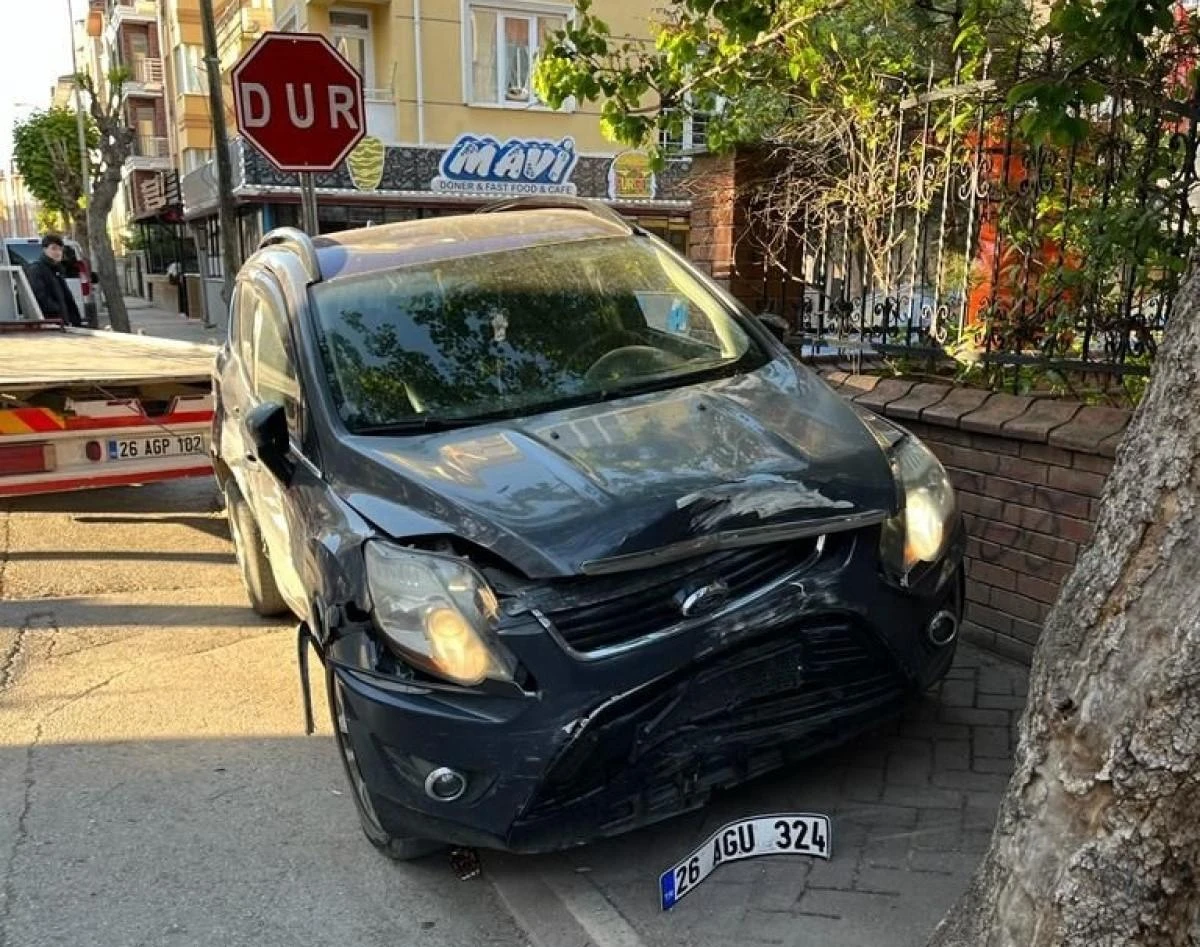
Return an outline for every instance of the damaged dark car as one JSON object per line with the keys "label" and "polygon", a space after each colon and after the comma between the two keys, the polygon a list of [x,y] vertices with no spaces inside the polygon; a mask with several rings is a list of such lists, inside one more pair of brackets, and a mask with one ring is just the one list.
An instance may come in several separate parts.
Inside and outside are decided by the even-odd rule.
{"label": "damaged dark car", "polygon": [[581,844],[701,807],[714,793],[840,743],[883,720],[944,675],[952,661],[963,600],[963,526],[943,467],[914,436],[848,403],[793,357],[771,331],[664,243],[599,204],[543,201],[507,202],[476,212],[309,238],[292,229],[270,233],[239,274],[227,342],[217,359],[214,458],[248,595],[260,614],[298,616],[303,657],[314,647],[324,666],[335,737],[364,829],[373,843],[395,858],[417,857],[440,843],[536,853]]}

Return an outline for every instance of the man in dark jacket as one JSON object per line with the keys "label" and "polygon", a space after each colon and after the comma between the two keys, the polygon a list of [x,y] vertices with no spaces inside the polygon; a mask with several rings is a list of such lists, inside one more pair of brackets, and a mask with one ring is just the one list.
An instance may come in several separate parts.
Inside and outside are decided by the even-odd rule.
{"label": "man in dark jacket", "polygon": [[72,326],[82,326],[82,321],[79,311],[69,287],[66,283],[63,265],[64,244],[61,238],[51,233],[42,238],[43,251],[39,259],[26,266],[25,270],[28,281],[44,317],[61,319]]}

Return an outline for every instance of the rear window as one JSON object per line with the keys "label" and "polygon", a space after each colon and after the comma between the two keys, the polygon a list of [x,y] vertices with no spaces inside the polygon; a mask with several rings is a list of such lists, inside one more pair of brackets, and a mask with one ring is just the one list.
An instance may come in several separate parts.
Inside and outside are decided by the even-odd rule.
{"label": "rear window", "polygon": [[40,243],[10,243],[6,245],[8,250],[9,265],[16,266],[24,266],[37,260],[42,252]]}

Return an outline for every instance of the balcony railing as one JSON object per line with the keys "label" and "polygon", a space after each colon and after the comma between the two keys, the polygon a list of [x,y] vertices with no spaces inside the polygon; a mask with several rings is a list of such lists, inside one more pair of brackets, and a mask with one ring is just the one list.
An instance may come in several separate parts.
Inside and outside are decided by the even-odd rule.
{"label": "balcony railing", "polygon": [[145,86],[162,86],[164,79],[164,69],[162,60],[155,57],[147,57],[134,61],[131,70],[132,74],[131,78],[132,82]]}
{"label": "balcony railing", "polygon": [[386,89],[364,89],[366,113],[367,134],[377,138],[386,143],[394,143],[397,139],[395,100],[393,90]]}
{"label": "balcony railing", "polygon": [[169,139],[162,137],[138,136],[134,141],[132,151],[132,157],[158,159],[170,159]]}

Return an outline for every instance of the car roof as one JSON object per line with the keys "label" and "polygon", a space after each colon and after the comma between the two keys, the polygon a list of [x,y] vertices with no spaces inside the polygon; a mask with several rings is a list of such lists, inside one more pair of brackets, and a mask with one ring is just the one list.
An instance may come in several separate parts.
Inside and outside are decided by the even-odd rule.
{"label": "car roof", "polygon": [[584,210],[556,208],[538,208],[489,213],[459,214],[340,232],[315,238],[314,243],[322,280],[332,280],[418,264],[439,262],[474,255],[512,251],[558,243],[626,237],[632,232],[617,222]]}

